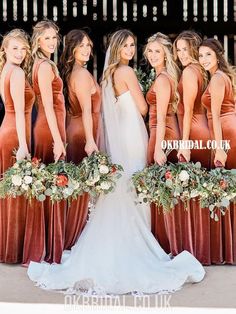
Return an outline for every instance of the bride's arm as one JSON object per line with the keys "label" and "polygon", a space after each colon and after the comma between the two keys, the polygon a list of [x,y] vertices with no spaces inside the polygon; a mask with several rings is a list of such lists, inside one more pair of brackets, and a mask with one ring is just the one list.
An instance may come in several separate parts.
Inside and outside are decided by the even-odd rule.
{"label": "bride's arm", "polygon": [[144,97],[142,92],[137,78],[133,69],[128,66],[127,67],[123,67],[122,72],[122,77],[135,102],[136,106],[137,104],[138,109],[143,116],[146,115],[148,109],[147,104]]}

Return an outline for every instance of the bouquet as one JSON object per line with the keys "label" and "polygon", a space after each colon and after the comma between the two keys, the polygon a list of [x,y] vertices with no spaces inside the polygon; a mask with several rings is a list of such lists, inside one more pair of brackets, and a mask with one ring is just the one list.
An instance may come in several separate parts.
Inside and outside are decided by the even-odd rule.
{"label": "bouquet", "polygon": [[144,202],[154,203],[158,206],[162,206],[164,212],[168,212],[173,209],[179,200],[183,201],[186,208],[190,199],[200,196],[204,196],[205,191],[202,186],[205,176],[206,178],[207,173],[206,169],[201,168],[201,165],[198,161],[196,164],[192,163],[182,163],[174,164],[170,163],[162,166],[155,164],[145,168],[141,171],[135,173],[132,177],[133,182],[140,200]]}
{"label": "bouquet", "polygon": [[155,70],[153,69],[152,68],[148,75],[147,73],[146,73],[141,70],[141,68],[137,68],[139,69],[135,69],[135,72],[140,85],[143,93],[145,96],[146,94],[150,88],[154,81],[156,76]]}
{"label": "bouquet", "polygon": [[218,207],[220,210],[220,214],[224,215],[231,201],[235,201],[236,193],[236,169],[227,170],[223,168],[217,168],[209,171],[207,178],[203,184],[203,190],[204,192],[201,199],[201,203],[203,207],[209,207],[210,213],[210,217],[217,221],[219,220],[216,210]]}
{"label": "bouquet", "polygon": [[49,175],[46,186],[47,187],[45,191],[45,196],[49,196],[52,202],[64,200],[69,200],[78,198],[79,195],[83,194],[82,180],[80,176],[80,172],[79,167],[72,163],[73,162],[67,163],[61,159],[56,163],[52,163],[47,166],[47,171]]}
{"label": "bouquet", "polygon": [[47,170],[45,164],[41,163],[39,159],[35,157],[31,159],[29,154],[25,159],[21,160],[15,162],[13,166],[8,169],[3,175],[0,181],[0,198],[4,198],[9,197],[15,198],[22,195],[29,199],[35,198],[40,201],[44,201],[45,197],[46,186],[50,175]]}
{"label": "bouquet", "polygon": [[99,152],[99,153],[95,152],[89,156],[84,158],[79,166],[80,177],[81,183],[83,187],[83,191],[88,192],[91,196],[95,197],[101,194],[106,194],[110,192],[114,189],[116,182],[121,176],[120,172],[124,169],[119,165],[112,163],[110,157],[104,153]]}

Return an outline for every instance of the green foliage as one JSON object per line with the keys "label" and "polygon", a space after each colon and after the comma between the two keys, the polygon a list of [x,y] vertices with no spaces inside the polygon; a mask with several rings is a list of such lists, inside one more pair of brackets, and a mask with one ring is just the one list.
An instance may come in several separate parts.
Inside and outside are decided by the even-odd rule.
{"label": "green foliage", "polygon": [[200,198],[202,207],[208,207],[210,212],[210,217],[218,221],[216,210],[218,207],[223,216],[229,205],[230,201],[235,201],[236,195],[236,169],[228,170],[219,168],[209,171],[201,167],[201,163],[179,163],[175,164],[169,163],[163,166],[159,166],[156,164],[150,166],[134,174],[132,178],[135,187],[139,198],[145,202],[153,203],[162,207],[165,212],[171,211],[180,200],[184,203],[186,208],[188,209],[189,199]]}

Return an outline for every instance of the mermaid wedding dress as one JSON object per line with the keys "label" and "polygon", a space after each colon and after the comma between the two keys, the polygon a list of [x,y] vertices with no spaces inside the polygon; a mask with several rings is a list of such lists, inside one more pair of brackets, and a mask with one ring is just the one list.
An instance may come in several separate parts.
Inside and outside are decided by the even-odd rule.
{"label": "mermaid wedding dress", "polygon": [[132,186],[130,178],[133,173],[145,167],[148,137],[144,123],[130,92],[130,90],[115,98],[110,80],[107,86],[103,88],[103,111],[105,142],[106,150],[111,156],[113,162],[121,164],[124,169],[124,173],[118,181],[114,192],[99,197],[91,213],[90,218],[81,235],[71,250],[63,253],[61,264],[52,264],[31,262],[28,269],[28,277],[43,289],[50,289],[61,290],[76,294],[83,293],[103,295],[108,294],[122,294],[134,292],[145,293],[173,292],[179,289],[186,282],[199,282],[204,278],[205,272],[202,266],[195,257],[185,250],[172,260],[163,250],[150,231],[150,209],[148,205],[139,203],[135,192]]}

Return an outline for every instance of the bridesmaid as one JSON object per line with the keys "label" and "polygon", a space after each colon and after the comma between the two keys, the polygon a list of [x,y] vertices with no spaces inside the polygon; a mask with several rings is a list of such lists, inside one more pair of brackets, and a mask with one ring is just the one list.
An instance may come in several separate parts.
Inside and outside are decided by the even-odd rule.
{"label": "bridesmaid", "polygon": [[[177,162],[177,153],[174,149],[167,157],[161,145],[163,140],[167,140],[171,141],[180,139],[180,133],[177,121],[176,112],[179,96],[177,89],[179,70],[173,59],[172,50],[172,45],[170,39],[165,35],[161,33],[157,33],[148,39],[144,54],[148,61],[155,70],[156,72],[156,78],[153,84],[147,93],[146,98],[149,105],[149,122],[150,136],[148,148],[148,164],[155,162],[161,166],[165,164],[167,160],[174,163]],[[166,233],[166,225],[168,221],[161,211],[156,206],[152,205],[151,208],[152,231],[155,237],[157,238],[164,250],[168,251],[170,250],[168,240]]]}
{"label": "bridesmaid", "polygon": [[[13,150],[17,148],[16,160],[20,160],[26,157],[29,153],[30,145],[31,123],[31,113],[34,100],[34,93],[28,81],[29,68],[31,57],[28,36],[25,32],[19,29],[15,29],[4,36],[0,50],[0,92],[5,108],[5,116],[0,129],[0,172],[1,176],[14,163]],[[25,223],[27,211],[27,202],[23,197],[0,199],[0,262],[11,263],[18,263],[22,262],[22,258],[24,246],[25,228]]]}
{"label": "bridesmaid", "polygon": [[[37,108],[38,112],[34,128],[34,155],[39,158],[46,164],[56,162],[61,158],[64,158],[66,154],[65,149],[66,134],[65,129],[65,110],[64,97],[62,92],[63,84],[58,72],[58,70],[54,62],[50,60],[51,54],[54,53],[59,41],[58,28],[51,20],[38,22],[33,29],[32,42],[32,53],[34,60],[32,75],[33,86],[37,99]],[[47,198],[43,204],[35,201],[32,205],[31,215],[26,219],[32,232],[27,235],[26,240],[28,247],[28,252],[25,256],[25,263],[28,264],[30,260],[38,261],[44,259],[49,263],[54,262],[59,264],[64,245],[66,202],[63,201],[52,204]]]}
{"label": "bridesmaid", "polygon": [[[181,137],[183,141],[193,140],[198,142],[202,141],[202,145],[205,146],[210,137],[205,109],[201,103],[201,97],[206,87],[207,81],[207,77],[206,73],[199,63],[198,60],[198,49],[202,41],[199,35],[192,31],[184,31],[178,35],[174,42],[173,47],[175,59],[178,60],[183,68],[182,74],[179,82],[178,89],[180,96],[180,101],[177,112],[178,120],[181,133]],[[181,154],[186,161],[191,161],[195,162],[200,161],[203,167],[209,169],[211,165],[211,150],[195,149],[179,149],[178,154],[179,159]]]}
{"label": "bridesmaid", "polygon": [[[199,49],[199,60],[201,64],[209,73],[211,78],[208,86],[202,97],[202,101],[207,110],[208,123],[210,130],[211,140],[216,141],[217,145],[214,155],[214,163],[217,167],[219,163],[227,169],[236,169],[236,116],[235,109],[236,83],[236,73],[232,66],[225,60],[223,47],[219,41],[213,38],[210,38],[203,41]],[[211,255],[212,263],[236,263],[236,207],[232,203],[223,218],[219,213],[219,222],[211,221]],[[220,145],[222,140],[229,140],[230,148],[227,154],[224,149]]]}
{"label": "bridesmaid", "polygon": [[[67,160],[77,164],[81,162],[84,157],[98,150],[96,142],[99,120],[101,104],[101,99],[100,88],[96,81],[86,68],[85,66],[91,55],[93,45],[91,40],[88,35],[84,31],[75,29],[69,32],[65,39],[65,47],[60,60],[60,66],[62,77],[64,84],[64,91],[65,99],[69,100],[66,104],[67,108],[66,137],[67,135]],[[87,193],[73,201],[67,210],[65,241],[64,249],[70,249],[75,243],[85,225],[88,213],[88,204],[89,198]]]}
{"label": "bridesmaid", "polygon": [[[198,62],[198,49],[202,41],[199,35],[192,31],[184,31],[177,36],[174,42],[173,47],[175,59],[180,63],[183,69],[181,77],[179,82],[178,89],[180,96],[180,101],[177,112],[178,121],[181,133],[181,139],[186,142],[190,140],[200,144],[201,141],[203,146],[207,147],[207,142],[210,138],[209,128],[207,122],[206,111],[201,102],[201,97],[207,85],[207,75],[205,71]],[[199,199],[190,200],[190,209],[187,211],[182,208],[181,215],[182,242],[182,246],[181,250],[186,249],[196,256],[203,264],[210,264],[210,221],[208,209],[201,209]],[[178,154],[179,159],[183,158],[187,161],[195,162],[200,161],[202,166],[208,169],[211,167],[211,149],[179,149]],[[204,227],[204,239],[202,232]]]}

